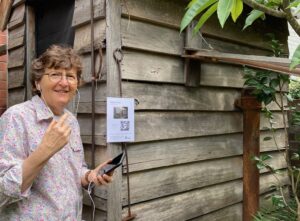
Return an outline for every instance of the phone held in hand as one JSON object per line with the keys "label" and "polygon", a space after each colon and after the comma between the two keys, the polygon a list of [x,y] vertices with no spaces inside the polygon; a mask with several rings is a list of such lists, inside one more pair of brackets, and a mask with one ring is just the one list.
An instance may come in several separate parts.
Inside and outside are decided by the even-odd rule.
{"label": "phone held in hand", "polygon": [[120,154],[114,158],[113,158],[111,162],[100,169],[98,174],[100,175],[107,174],[108,174],[114,170],[118,167],[121,166],[123,161],[125,157],[125,153],[123,152]]}

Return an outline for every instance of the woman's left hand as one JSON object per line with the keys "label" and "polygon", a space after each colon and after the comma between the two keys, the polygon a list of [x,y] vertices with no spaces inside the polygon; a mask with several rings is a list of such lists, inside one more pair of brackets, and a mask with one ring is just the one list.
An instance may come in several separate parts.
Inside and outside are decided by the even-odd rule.
{"label": "woman's left hand", "polygon": [[113,171],[108,174],[106,174],[100,175],[99,172],[101,169],[103,167],[112,161],[110,160],[107,161],[99,165],[93,170],[92,169],[91,173],[90,173],[88,178],[89,182],[93,182],[96,186],[105,185],[106,185],[112,182],[113,181],[113,177],[112,177],[114,172]]}

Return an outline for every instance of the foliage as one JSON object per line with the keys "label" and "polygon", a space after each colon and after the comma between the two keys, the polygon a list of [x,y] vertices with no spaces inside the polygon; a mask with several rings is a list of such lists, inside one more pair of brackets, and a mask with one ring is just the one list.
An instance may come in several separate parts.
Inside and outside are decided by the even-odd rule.
{"label": "foliage", "polygon": [[[180,29],[181,33],[192,21],[195,18],[199,15],[199,19],[196,25],[193,30],[194,33],[198,32],[208,19],[216,12],[220,24],[222,29],[230,16],[235,23],[239,17],[242,13],[244,8],[243,5],[243,0],[191,0],[186,8],[186,12],[183,17],[181,22]],[[290,2],[285,0],[247,0],[248,4],[253,7],[255,6],[246,18],[243,30],[252,25],[255,20],[260,19],[265,19],[265,13],[275,15],[279,17],[287,19],[287,20],[298,34],[300,37],[300,26],[297,22],[293,16],[289,16],[291,6],[292,7],[296,7],[300,5],[300,0],[291,1],[290,5],[285,6],[285,2]],[[300,64],[300,46],[298,46],[292,58],[290,68],[293,69]]]}
{"label": "foliage", "polygon": [[[274,124],[275,124],[273,114],[266,106],[272,102],[275,103],[281,111],[284,125],[285,137],[285,145],[286,147],[284,152],[282,152],[286,161],[287,170],[291,178],[292,200],[287,200],[283,192],[284,183],[282,184],[278,176],[281,172],[281,171],[273,167],[269,162],[272,156],[266,154],[262,154],[259,156],[253,156],[253,160],[256,164],[257,168],[260,170],[264,169],[270,172],[275,178],[277,182],[274,186],[277,191],[272,196],[272,208],[260,208],[260,210],[254,217],[254,221],[270,221],[272,220],[293,221],[298,219],[297,209],[300,204],[298,199],[299,179],[300,175],[299,168],[292,167],[290,163],[290,154],[288,146],[287,122],[285,114],[284,98],[292,101],[291,96],[283,90],[285,84],[288,84],[290,80],[288,76],[269,71],[245,68],[245,86],[253,88],[253,95],[264,104],[263,110],[265,117],[269,120],[270,128],[268,128],[272,133],[272,137],[266,137],[262,140],[266,141],[272,139],[279,150],[279,148],[276,142]],[[273,39],[270,42],[276,56],[281,54],[280,46],[279,42]],[[294,106],[289,108],[294,112],[292,121],[300,125],[300,113],[296,111]],[[299,153],[294,153],[292,158],[299,159]]]}
{"label": "foliage", "polygon": [[289,86],[289,92],[292,98],[295,99],[300,99],[300,81],[291,80]]}

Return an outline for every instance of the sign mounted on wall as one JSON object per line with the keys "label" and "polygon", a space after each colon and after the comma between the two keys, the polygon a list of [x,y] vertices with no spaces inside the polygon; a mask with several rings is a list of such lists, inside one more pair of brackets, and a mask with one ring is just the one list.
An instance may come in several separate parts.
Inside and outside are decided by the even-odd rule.
{"label": "sign mounted on wall", "polygon": [[122,142],[130,142],[134,141],[134,98],[116,98],[108,97],[107,100],[107,143]]}

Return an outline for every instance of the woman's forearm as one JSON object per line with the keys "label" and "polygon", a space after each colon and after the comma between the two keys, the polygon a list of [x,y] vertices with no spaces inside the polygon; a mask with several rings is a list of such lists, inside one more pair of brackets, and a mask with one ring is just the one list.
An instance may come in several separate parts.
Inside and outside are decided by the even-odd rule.
{"label": "woman's forearm", "polygon": [[52,156],[52,155],[54,155],[47,151],[46,152],[42,146],[40,147],[39,147],[33,152],[29,155],[29,157],[24,160],[22,166],[22,182],[21,191],[22,193],[31,186],[34,180],[44,166],[47,162]]}

